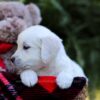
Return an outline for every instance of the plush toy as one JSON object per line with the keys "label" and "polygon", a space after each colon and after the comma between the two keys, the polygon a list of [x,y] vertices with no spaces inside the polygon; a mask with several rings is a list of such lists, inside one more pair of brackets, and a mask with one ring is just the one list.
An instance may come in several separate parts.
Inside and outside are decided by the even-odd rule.
{"label": "plush toy", "polygon": [[32,3],[28,5],[25,5],[19,2],[0,2],[0,41],[13,43],[14,42],[16,41],[17,36],[21,31],[30,26],[35,25],[40,23],[42,18],[41,17],[39,8],[34,4]]}
{"label": "plush toy", "polygon": [[[16,48],[16,45],[15,45],[18,34],[25,29],[30,26],[35,25],[40,23],[42,18],[41,17],[40,11],[38,7],[34,4],[33,3],[26,5],[23,4],[19,2],[0,2],[0,49],[1,47],[0,52],[0,59],[3,59],[7,67],[7,69],[11,70],[11,66],[10,61],[9,62],[10,57],[13,53]],[[1,71],[1,66],[0,69]]]}

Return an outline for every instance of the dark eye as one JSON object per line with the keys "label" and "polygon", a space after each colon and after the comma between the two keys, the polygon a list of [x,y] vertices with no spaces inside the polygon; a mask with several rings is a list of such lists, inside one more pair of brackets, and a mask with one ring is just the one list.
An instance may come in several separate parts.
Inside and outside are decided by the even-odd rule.
{"label": "dark eye", "polygon": [[23,19],[23,16],[17,16],[22,19]]}
{"label": "dark eye", "polygon": [[30,46],[23,46],[23,49],[26,50],[30,48]]}

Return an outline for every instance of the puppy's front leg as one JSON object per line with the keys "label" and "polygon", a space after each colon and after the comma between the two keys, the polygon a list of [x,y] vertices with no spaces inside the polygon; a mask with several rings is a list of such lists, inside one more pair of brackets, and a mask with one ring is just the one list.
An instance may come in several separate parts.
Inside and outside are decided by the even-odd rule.
{"label": "puppy's front leg", "polygon": [[23,84],[29,87],[31,87],[35,85],[38,81],[38,79],[37,75],[33,70],[29,69],[28,70],[24,70],[24,71],[20,73],[20,77]]}
{"label": "puppy's front leg", "polygon": [[57,77],[56,81],[58,86],[62,89],[66,89],[70,87],[72,85],[73,79],[73,75],[70,74],[70,73],[63,71],[64,72],[60,72]]}

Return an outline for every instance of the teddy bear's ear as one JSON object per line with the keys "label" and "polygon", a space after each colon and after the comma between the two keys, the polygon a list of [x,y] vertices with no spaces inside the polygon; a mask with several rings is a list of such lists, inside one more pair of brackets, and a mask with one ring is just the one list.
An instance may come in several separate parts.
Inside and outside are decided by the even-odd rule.
{"label": "teddy bear's ear", "polygon": [[33,22],[31,23],[34,25],[40,24],[41,20],[42,20],[40,10],[35,4],[31,3],[26,6],[29,12]]}

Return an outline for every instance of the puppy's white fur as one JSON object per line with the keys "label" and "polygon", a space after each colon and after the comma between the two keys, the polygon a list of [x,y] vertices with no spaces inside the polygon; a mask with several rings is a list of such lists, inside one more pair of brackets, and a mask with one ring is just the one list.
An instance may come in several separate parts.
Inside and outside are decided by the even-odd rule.
{"label": "puppy's white fur", "polygon": [[38,79],[37,76],[57,76],[57,78],[56,80],[59,87],[63,89],[65,88],[69,88],[71,85],[73,81],[74,77],[86,77],[80,66],[70,59],[66,53],[61,39],[51,31],[45,27],[40,25],[36,25],[29,28],[24,31],[18,36],[18,40],[17,41],[18,47],[16,51],[12,57],[16,58],[14,64],[16,65],[16,69],[20,72],[20,76],[23,83],[27,86],[32,86],[37,83]]}

